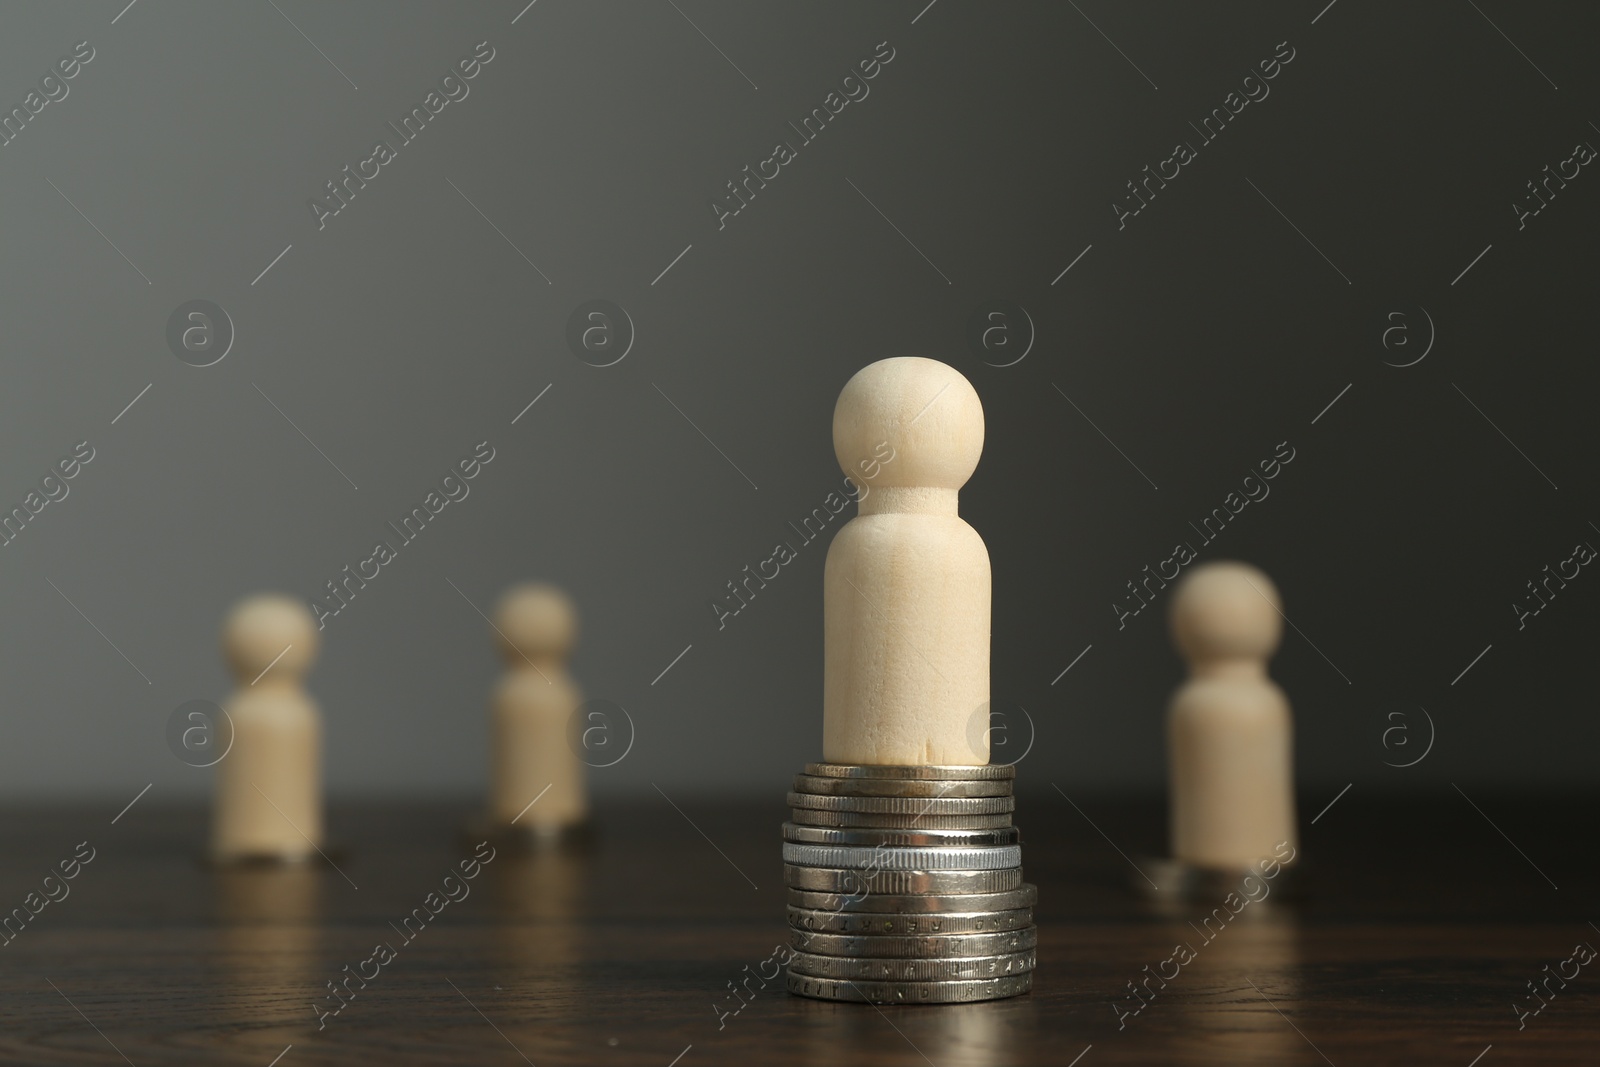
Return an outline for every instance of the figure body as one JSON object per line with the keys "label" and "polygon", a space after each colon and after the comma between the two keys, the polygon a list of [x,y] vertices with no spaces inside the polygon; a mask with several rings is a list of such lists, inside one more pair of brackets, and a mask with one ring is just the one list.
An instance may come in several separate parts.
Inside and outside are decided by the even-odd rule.
{"label": "figure body", "polygon": [[835,409],[833,436],[839,464],[861,488],[859,514],[841,529],[830,546],[825,567],[824,759],[840,763],[982,765],[988,763],[991,568],[983,540],[957,513],[958,491],[976,469],[985,431],[981,404],[970,383],[950,366],[920,357],[898,357],[868,365],[845,385]]}
{"label": "figure body", "polygon": [[495,825],[552,833],[585,821],[587,811],[584,766],[572,746],[585,743],[584,725],[571,720],[582,702],[581,693],[567,673],[566,662],[576,633],[575,613],[566,595],[547,585],[523,585],[509,590],[500,603],[495,623],[507,668],[492,697],[490,819]]}
{"label": "figure body", "polygon": [[1281,843],[1297,848],[1293,786],[1293,724],[1287,697],[1267,675],[1266,663],[1282,636],[1277,590],[1261,571],[1240,563],[1211,563],[1193,569],[1174,593],[1172,612],[1173,637],[1190,665],[1191,678],[1175,692],[1168,713],[1172,850],[1175,859],[1205,868],[1246,868],[1273,854]]}
{"label": "figure body", "polygon": [[301,602],[281,596],[263,594],[238,604],[225,624],[222,646],[239,687],[223,706],[232,727],[232,746],[218,764],[211,852],[219,862],[258,858],[301,860],[315,854],[323,840],[320,711],[302,687],[303,676],[317,653],[318,641],[311,614]]}

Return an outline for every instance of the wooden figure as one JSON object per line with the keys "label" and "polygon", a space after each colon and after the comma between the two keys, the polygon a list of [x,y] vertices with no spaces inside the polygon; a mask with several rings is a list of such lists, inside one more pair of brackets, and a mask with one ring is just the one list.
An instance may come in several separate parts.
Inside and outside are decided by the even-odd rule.
{"label": "wooden figure", "polygon": [[986,715],[989,696],[991,569],[985,543],[957,513],[958,491],[977,468],[984,437],[983,410],[975,389],[958,371],[936,360],[899,356],[873,363],[855,374],[841,392],[834,414],[833,439],[838,463],[860,489],[858,515],[841,528],[830,547],[825,566],[824,759],[831,762],[880,765],[985,765],[989,761],[988,729],[970,730],[974,715]]}
{"label": "wooden figure", "polygon": [[296,861],[315,855],[323,840],[320,713],[301,683],[318,650],[318,636],[310,611],[302,602],[282,595],[257,595],[238,604],[226,620],[222,637],[223,652],[239,686],[223,707],[232,725],[232,745],[218,765],[210,854],[218,862],[258,859]]}
{"label": "wooden figure", "polygon": [[508,670],[493,693],[491,715],[491,774],[489,820],[491,827],[541,836],[556,834],[585,822],[588,807],[585,785],[585,765],[573,748],[572,717],[583,701],[580,691],[567,672],[566,663],[577,632],[576,613],[568,596],[550,585],[526,584],[509,589],[496,608],[494,626]]}
{"label": "wooden figure", "polygon": [[1195,567],[1176,587],[1170,609],[1173,638],[1190,667],[1190,678],[1174,695],[1168,714],[1172,850],[1174,859],[1197,867],[1242,870],[1274,856],[1285,843],[1290,856],[1298,853],[1293,782],[1292,718],[1286,696],[1267,675],[1267,661],[1280,642],[1282,627],[1278,592],[1263,572],[1242,563],[1216,562]]}

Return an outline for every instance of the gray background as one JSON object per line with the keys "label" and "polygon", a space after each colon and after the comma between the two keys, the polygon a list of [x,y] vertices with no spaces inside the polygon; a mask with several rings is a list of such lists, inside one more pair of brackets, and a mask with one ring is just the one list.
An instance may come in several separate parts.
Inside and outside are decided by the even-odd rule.
{"label": "gray background", "polygon": [[[573,670],[588,692],[628,710],[637,736],[623,762],[591,776],[597,793],[760,788],[775,793],[820,744],[822,541],[718,632],[711,599],[840,482],[828,436],[834,398],[868,362],[920,353],[962,368],[982,395],[990,433],[979,471],[961,494],[994,562],[994,692],[998,708],[1027,710],[1034,786],[1151,786],[1164,775],[1161,715],[1179,668],[1161,602],[1119,629],[1111,604],[1282,440],[1297,457],[1202,556],[1247,558],[1270,572],[1300,633],[1288,631],[1272,669],[1296,709],[1303,784],[1403,789],[1590,781],[1600,732],[1593,709],[1594,578],[1584,573],[1520,633],[1509,604],[1580,540],[1599,542],[1591,321],[1599,179],[1583,172],[1524,230],[1510,207],[1526,181],[1595,140],[1594,16],[1573,5],[9,3],[0,8],[0,105],[18,106],[35,81],[86,38],[98,55],[0,156],[0,500],[16,504],[59,457],[87,438],[98,452],[0,559],[1,790],[13,795],[201,793],[210,776],[166,748],[171,709],[190,698],[221,699],[220,618],[259,588],[310,597],[486,438],[498,457],[450,508],[336,619],[309,682],[327,717],[327,777],[339,792],[470,791],[482,788],[486,696],[499,668],[476,606],[531,577],[569,588],[584,618]],[[319,232],[306,203],[481,40],[497,55],[410,146]],[[832,125],[721,231],[706,203],[887,39],[897,56]],[[1119,230],[1110,205],[1283,40],[1296,58],[1141,214]],[[585,299],[627,308],[638,340],[609,369],[582,364],[566,346],[567,316]],[[182,364],[166,347],[167,316],[187,299],[223,306],[238,329],[221,363]],[[1027,358],[989,367],[967,343],[967,321],[987,300],[1026,307],[1038,335]],[[1021,711],[1010,710],[1013,759],[1027,745]]]}

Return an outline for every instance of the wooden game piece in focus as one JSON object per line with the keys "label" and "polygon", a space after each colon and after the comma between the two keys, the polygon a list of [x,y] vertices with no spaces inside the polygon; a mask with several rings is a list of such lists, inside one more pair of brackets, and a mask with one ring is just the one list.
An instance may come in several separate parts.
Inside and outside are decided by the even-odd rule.
{"label": "wooden game piece in focus", "polygon": [[833,441],[839,464],[861,491],[858,515],[841,528],[829,548],[824,575],[825,655],[823,755],[828,762],[881,765],[984,765],[989,762],[988,716],[990,652],[991,567],[982,537],[957,514],[958,492],[977,467],[984,439],[984,410],[974,388],[957,370],[936,360],[899,356],[873,363],[855,374],[841,392],[834,412]]}

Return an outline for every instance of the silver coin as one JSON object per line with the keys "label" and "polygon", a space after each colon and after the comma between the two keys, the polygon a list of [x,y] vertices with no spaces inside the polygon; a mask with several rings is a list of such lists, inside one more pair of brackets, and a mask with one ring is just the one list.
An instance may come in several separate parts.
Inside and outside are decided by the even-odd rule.
{"label": "silver coin", "polygon": [[1037,902],[1037,887],[1030,883],[1024,883],[1016,889],[1008,892],[936,895],[873,893],[831,893],[790,888],[787,892],[787,903],[793,907],[837,913],[910,914],[951,914],[1005,911],[1034,906]]}
{"label": "silver coin", "polygon": [[1012,826],[988,830],[934,830],[846,829],[800,825],[786,822],[783,827],[784,840],[791,842],[842,847],[992,847],[1020,844],[1020,830]]}
{"label": "silver coin", "polygon": [[791,888],[815,892],[843,893],[850,895],[879,893],[889,895],[938,894],[980,894],[1012,891],[1022,885],[1022,871],[1020,866],[1002,870],[865,870],[800,866],[784,864],[785,884]]}
{"label": "silver coin", "polygon": [[910,982],[840,981],[792,973],[786,974],[786,986],[790,993],[817,999],[882,1004],[941,1004],[973,1002],[1001,999],[1025,993],[1032,989],[1032,972],[998,978],[954,981]]}
{"label": "silver coin", "polygon": [[1015,808],[1015,799],[1009,796],[997,797],[944,798],[835,796],[795,792],[788,792],[787,803],[793,808],[858,813],[914,815],[988,815],[1013,812]]}
{"label": "silver coin", "polygon": [[813,954],[856,959],[880,958],[891,959],[924,959],[992,956],[1034,950],[1037,944],[1037,928],[1031,925],[1021,929],[999,932],[926,936],[902,936],[829,934],[792,929],[790,942],[794,949]]}
{"label": "silver coin", "polygon": [[790,973],[840,980],[895,981],[943,981],[980,978],[994,978],[1030,972],[1036,967],[1036,953],[1032,949],[1019,952],[960,958],[914,959],[852,958],[828,956],[807,952],[792,953],[788,967]]}
{"label": "silver coin", "polygon": [[1018,867],[1021,862],[1021,848],[1015,845],[983,848],[949,848],[835,847],[785,842],[782,847],[783,862],[800,866],[879,870],[994,870]]}
{"label": "silver coin", "polygon": [[1012,795],[1012,782],[1008,780],[990,780],[968,781],[904,779],[840,778],[826,778],[801,774],[794,778],[794,791],[822,795],[900,797],[983,797]]}
{"label": "silver coin", "polygon": [[953,829],[968,830],[1010,828],[1012,824],[1010,812],[987,815],[940,815],[926,814],[914,815],[828,811],[805,808],[792,808],[790,820],[796,824],[837,828],[881,829]]}
{"label": "silver coin", "polygon": [[836,778],[914,779],[923,780],[965,780],[970,781],[1011,779],[1015,778],[1015,765],[1001,764],[973,766],[937,765],[856,765],[830,763],[812,763],[805,766],[803,773],[810,776]]}
{"label": "silver coin", "polygon": [[942,913],[914,913],[908,914],[818,910],[790,905],[787,909],[787,923],[795,932],[894,937],[923,937],[958,934],[995,933],[1021,929],[1033,925],[1034,915],[1032,907],[1020,907],[1002,911]]}

